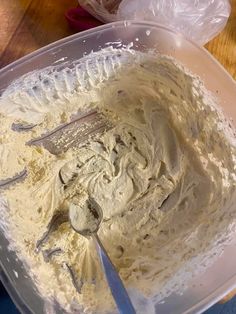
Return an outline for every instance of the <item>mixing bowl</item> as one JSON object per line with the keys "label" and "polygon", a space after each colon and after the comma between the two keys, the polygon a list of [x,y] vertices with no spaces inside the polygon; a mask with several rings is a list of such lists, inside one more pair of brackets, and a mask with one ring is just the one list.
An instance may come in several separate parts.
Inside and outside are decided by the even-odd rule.
{"label": "mixing bowl", "polygon": [[[226,115],[236,123],[236,85],[234,81],[219,63],[203,48],[197,46],[180,35],[166,28],[153,23],[124,21],[109,24],[62,39],[18,60],[2,69],[0,73],[0,89],[1,93],[15,80],[31,71],[54,65],[66,67],[66,63],[76,60],[93,51],[97,51],[109,46],[116,48],[127,44],[132,49],[144,52],[150,50],[171,56],[178,60],[204,81],[206,87],[217,97],[218,101]],[[188,284],[188,288],[180,294],[173,293],[157,306],[157,313],[163,314],[194,313],[202,312],[226,294],[236,286],[236,243],[231,242],[225,248],[221,256],[208,268],[203,272],[195,276]],[[29,269],[19,260],[14,252],[8,249],[8,241],[0,228],[0,278],[17,306],[22,313],[41,313],[50,306],[47,301],[40,296],[33,279],[29,275]],[[64,312],[57,303],[51,307],[58,313]]]}

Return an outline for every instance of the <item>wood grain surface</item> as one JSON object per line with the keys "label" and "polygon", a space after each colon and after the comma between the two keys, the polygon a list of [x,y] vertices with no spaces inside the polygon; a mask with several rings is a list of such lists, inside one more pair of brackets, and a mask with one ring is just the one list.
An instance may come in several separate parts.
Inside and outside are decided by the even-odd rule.
{"label": "wood grain surface", "polygon": [[[64,14],[66,10],[77,5],[77,0],[0,0],[0,19],[1,23],[0,32],[0,68],[39,48],[73,33],[69,28],[65,19]],[[228,71],[236,80],[236,0],[232,0],[232,13],[224,30],[214,39],[205,46]],[[236,289],[225,298],[222,302],[226,301],[236,294]]]}
{"label": "wood grain surface", "polygon": [[57,40],[72,34],[73,33],[69,28],[65,19],[64,14],[66,10],[77,5],[77,0],[0,0],[0,18],[1,22],[0,33],[0,68],[37,49]]}
{"label": "wood grain surface", "polygon": [[211,54],[224,66],[233,77],[236,80],[236,0],[232,0],[231,4],[232,6],[232,11],[226,26],[222,32],[215,38],[208,43],[206,47]]}

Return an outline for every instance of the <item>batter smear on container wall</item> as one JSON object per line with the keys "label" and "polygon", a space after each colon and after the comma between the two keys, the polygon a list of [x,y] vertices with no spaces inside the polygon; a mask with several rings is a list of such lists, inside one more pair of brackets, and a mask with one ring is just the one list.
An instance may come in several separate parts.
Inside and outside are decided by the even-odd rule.
{"label": "batter smear on container wall", "polygon": [[[13,248],[29,267],[41,294],[48,299],[55,300],[69,312],[85,308],[87,313],[108,313],[114,306],[99,263],[92,241],[81,236],[70,227],[68,212],[70,207],[83,201],[84,191],[90,195],[103,210],[103,219],[98,233],[131,295],[149,300],[149,309],[171,291],[183,289],[182,284],[205,265],[211,264],[214,255],[229,238],[235,218],[235,208],[231,205],[235,199],[235,139],[232,129],[199,79],[193,76],[173,59],[160,55],[143,54],[128,50],[115,50],[107,49],[75,62],[63,70],[53,67],[31,73],[20,79],[8,88],[3,94],[0,101],[0,144],[1,225]],[[75,139],[79,136],[68,129],[60,139],[54,139],[54,148],[58,148],[55,154],[42,142],[37,142],[39,137],[70,121],[77,113],[96,111],[109,123],[109,127],[98,134],[93,134],[61,150],[61,143],[67,133]],[[14,177],[18,173],[24,176],[14,184],[9,184],[8,178]],[[85,131],[89,121],[84,120]]]}

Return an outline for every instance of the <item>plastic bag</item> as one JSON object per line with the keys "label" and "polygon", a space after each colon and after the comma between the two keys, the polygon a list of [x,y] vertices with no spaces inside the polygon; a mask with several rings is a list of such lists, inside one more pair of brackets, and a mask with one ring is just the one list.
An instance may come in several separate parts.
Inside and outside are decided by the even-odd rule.
{"label": "plastic bag", "polygon": [[180,32],[186,37],[192,40],[198,44],[203,45],[217,35],[224,27],[230,14],[231,8],[229,0],[79,0],[80,5],[82,6],[95,17],[104,22],[110,22],[120,20],[141,20],[154,21]]}

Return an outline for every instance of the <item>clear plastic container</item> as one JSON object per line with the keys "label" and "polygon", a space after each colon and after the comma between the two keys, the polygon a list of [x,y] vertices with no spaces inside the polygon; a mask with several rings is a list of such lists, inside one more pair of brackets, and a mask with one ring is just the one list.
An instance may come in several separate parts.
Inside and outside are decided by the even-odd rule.
{"label": "clear plastic container", "polygon": [[[133,49],[141,51],[153,50],[173,57],[181,62],[194,73],[200,76],[209,90],[217,96],[225,114],[233,120],[236,126],[236,85],[234,81],[219,63],[203,48],[197,46],[180,35],[166,28],[153,23],[143,22],[129,22],[125,21],[109,24],[68,37],[43,48],[7,66],[0,71],[0,92],[3,92],[10,83],[21,76],[33,70],[40,69],[55,64],[62,64],[68,61],[76,60],[93,51],[98,51],[103,48],[109,46],[117,47],[117,43],[129,44],[133,42]],[[201,313],[236,286],[236,243],[227,246],[220,258],[204,273],[194,278],[189,284],[189,288],[180,295],[173,294],[165,299],[165,303],[159,304],[157,314]],[[17,258],[14,252],[8,251],[8,241],[0,230],[0,277],[19,310],[23,313],[43,313],[48,306],[43,298],[38,294],[37,289],[33,281],[28,275],[28,271]],[[64,313],[56,304],[53,309],[58,313]],[[54,313],[52,308],[49,313]]]}

